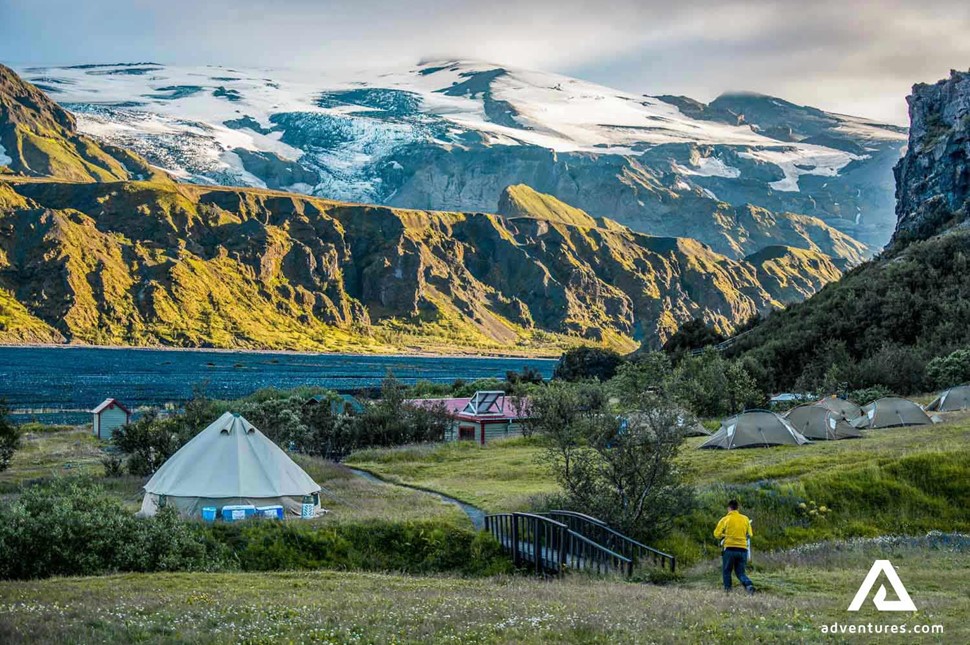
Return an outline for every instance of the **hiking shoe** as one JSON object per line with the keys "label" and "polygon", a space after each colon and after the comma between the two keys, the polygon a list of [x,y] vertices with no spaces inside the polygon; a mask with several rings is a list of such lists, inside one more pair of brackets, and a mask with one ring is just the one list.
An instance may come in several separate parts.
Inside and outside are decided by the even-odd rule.
{"label": "hiking shoe", "polygon": [[746,591],[748,595],[753,596],[755,593],[755,588],[752,586],[746,587]]}

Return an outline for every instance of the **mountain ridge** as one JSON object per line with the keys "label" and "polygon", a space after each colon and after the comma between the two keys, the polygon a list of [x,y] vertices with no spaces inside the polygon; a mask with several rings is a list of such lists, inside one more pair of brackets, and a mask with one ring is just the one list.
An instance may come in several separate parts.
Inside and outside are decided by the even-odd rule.
{"label": "mountain ridge", "polygon": [[[348,201],[433,210],[494,212],[505,186],[523,183],[599,217],[606,216],[643,233],[695,237],[738,259],[758,249],[741,247],[716,225],[723,212],[752,205],[778,213],[813,215],[875,249],[887,242],[893,221],[891,169],[906,138],[893,127],[792,105],[786,113],[805,130],[772,139],[778,117],[773,104],[744,110],[743,124],[692,117],[661,97],[634,95],[563,76],[483,62],[446,60],[346,77],[326,71],[316,74],[211,68],[100,66],[95,69],[49,68],[26,70],[30,77],[58,91],[53,95],[75,112],[87,132],[134,149],[189,181],[284,189]],[[828,137],[814,144],[806,135]]]}
{"label": "mountain ridge", "polygon": [[[280,191],[177,183],[158,173],[143,181],[100,181],[84,173],[84,159],[74,159],[67,176],[7,176],[0,184],[0,341],[359,351],[444,350],[550,352],[584,342],[630,350],[640,343],[657,346],[683,322],[700,316],[726,333],[742,320],[818,289],[840,271],[830,259],[814,250],[785,250],[749,262],[728,257],[693,239],[651,236],[586,212],[522,185],[506,188],[507,214],[431,211],[348,203]],[[68,148],[76,135],[66,128],[55,143]],[[54,103],[42,103],[54,118],[68,119]]]}

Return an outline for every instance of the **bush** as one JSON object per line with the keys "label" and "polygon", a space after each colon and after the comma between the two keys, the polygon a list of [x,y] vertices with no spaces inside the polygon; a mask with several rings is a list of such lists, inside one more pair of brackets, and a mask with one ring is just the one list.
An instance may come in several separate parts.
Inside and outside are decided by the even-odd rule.
{"label": "bush", "polygon": [[617,370],[624,360],[622,356],[613,350],[582,346],[566,351],[561,357],[554,370],[553,379],[572,382],[586,380],[608,381],[615,376]]}
{"label": "bush", "polygon": [[672,364],[668,355],[662,352],[650,352],[640,356],[635,360],[620,365],[614,378],[609,381],[609,392],[626,404],[634,402],[647,391],[662,391],[667,385],[672,373]]}
{"label": "bush", "polygon": [[861,406],[869,403],[878,399],[893,396],[893,392],[883,386],[875,386],[873,387],[865,388],[849,392],[846,398],[850,401]]}
{"label": "bush", "polygon": [[181,521],[173,509],[165,509],[153,518],[138,518],[124,508],[118,500],[107,495],[101,486],[82,480],[56,480],[46,484],[27,489],[19,499],[0,507],[0,579],[26,579],[65,575],[100,575],[122,571],[146,572],[220,569],[230,563],[228,549],[207,538],[201,525]]}
{"label": "bush", "polygon": [[467,575],[490,575],[509,571],[510,565],[499,544],[489,535],[440,521],[390,522],[375,520],[357,524],[338,524],[330,526],[308,525],[290,522],[255,522],[213,525],[210,529],[213,539],[230,547],[242,569],[252,571],[295,570],[323,568],[349,570],[392,571],[410,573],[456,572]]}
{"label": "bush", "polygon": [[138,518],[96,484],[85,479],[58,480],[26,490],[18,500],[0,506],[0,579],[29,579],[55,576],[102,575],[117,572],[206,571],[240,568],[251,571],[266,571],[321,568],[422,573],[452,572],[467,575],[491,575],[512,570],[498,543],[489,535],[445,521],[386,522],[377,520],[358,524],[321,525],[317,523],[262,521],[209,525],[180,518],[174,508],[163,508],[152,518]]}
{"label": "bush", "polygon": [[21,430],[11,422],[9,418],[9,408],[3,400],[0,400],[0,473],[8,468],[14,454],[21,444]]}
{"label": "bush", "polygon": [[177,419],[159,419],[156,411],[149,411],[137,420],[116,430],[112,437],[112,443],[127,456],[127,468],[130,474],[138,476],[150,476],[188,440],[181,433],[182,428]]}
{"label": "bush", "polygon": [[927,381],[931,388],[942,389],[949,388],[970,381],[970,349],[964,348],[955,351],[946,356],[935,358],[928,363],[926,369]]}
{"label": "bush", "polygon": [[765,395],[758,389],[757,384],[741,363],[725,359],[720,353],[713,349],[709,349],[696,356],[685,356],[675,368],[668,385],[669,393],[680,403],[696,415],[703,417],[723,416],[739,412],[747,408],[763,407]]}

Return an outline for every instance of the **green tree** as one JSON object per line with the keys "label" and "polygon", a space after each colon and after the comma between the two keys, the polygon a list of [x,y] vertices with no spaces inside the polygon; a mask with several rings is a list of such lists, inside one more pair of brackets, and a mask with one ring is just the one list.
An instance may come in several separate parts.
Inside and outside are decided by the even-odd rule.
{"label": "green tree", "polygon": [[663,391],[672,373],[672,363],[670,358],[665,352],[649,352],[632,361],[627,361],[618,368],[615,377],[609,381],[609,392],[625,404],[629,404],[638,400],[644,393]]}
{"label": "green tree", "polygon": [[663,351],[668,353],[677,355],[719,344],[727,338],[701,319],[694,319],[682,325],[663,345]]}
{"label": "green tree", "polygon": [[955,351],[945,356],[935,358],[926,365],[926,377],[931,387],[942,389],[952,387],[970,381],[970,349],[964,348]]}
{"label": "green tree", "polygon": [[716,350],[710,348],[695,356],[685,356],[674,370],[670,380],[669,390],[671,395],[691,412],[702,417],[711,417],[722,416],[739,412],[746,408],[757,407],[763,404],[764,394],[759,390],[755,381],[740,362],[727,360]]}
{"label": "green tree", "polygon": [[554,371],[553,378],[565,381],[597,380],[603,382],[607,381],[614,377],[618,368],[623,362],[623,357],[614,350],[583,346],[568,350],[562,355]]}
{"label": "green tree", "polygon": [[667,533],[676,517],[689,511],[692,506],[693,492],[683,481],[675,462],[675,457],[683,440],[683,410],[670,400],[655,394],[646,394],[639,398],[636,410],[622,418],[609,409],[604,386],[597,384],[559,385],[550,386],[536,395],[532,403],[533,427],[546,446],[542,458],[550,467],[564,494],[557,504],[604,520],[619,530],[643,539],[654,539]]}
{"label": "green tree", "polygon": [[111,442],[126,456],[128,473],[138,476],[148,476],[156,472],[161,465],[183,445],[186,440],[181,433],[181,425],[177,419],[160,419],[156,410],[150,410],[134,421],[117,429],[112,436]]}
{"label": "green tree", "polygon": [[0,399],[0,472],[6,470],[9,466],[14,454],[21,446],[21,432],[19,428],[11,422],[9,416],[10,410],[5,401]]}

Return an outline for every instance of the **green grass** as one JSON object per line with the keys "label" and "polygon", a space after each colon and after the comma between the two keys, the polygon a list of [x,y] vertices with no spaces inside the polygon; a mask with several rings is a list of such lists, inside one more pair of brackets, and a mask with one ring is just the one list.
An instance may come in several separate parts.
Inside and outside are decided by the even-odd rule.
{"label": "green grass", "polygon": [[[827,637],[819,629],[830,624],[943,624],[944,635],[880,637],[879,642],[970,642],[970,537],[926,534],[933,530],[970,533],[970,419],[957,414],[940,426],[871,431],[866,439],[816,444],[801,448],[713,452],[694,450],[701,439],[690,439],[680,459],[698,490],[699,506],[684,517],[662,547],[678,554],[680,578],[663,587],[574,575],[557,582],[523,577],[470,578],[322,571],[293,573],[139,574],[0,583],[0,642],[279,642],[651,642],[864,642],[875,637]],[[354,454],[351,463],[393,481],[434,489],[493,511],[527,507],[531,497],[556,488],[538,459],[542,448],[532,439],[512,439],[482,447],[469,443],[364,451]],[[455,508],[419,491],[360,480],[345,467],[313,458],[296,459],[325,488],[324,503],[333,511],[322,522],[435,519],[466,525],[468,520]],[[76,432],[31,433],[12,470],[0,475],[7,492],[33,480],[72,471],[97,475],[102,448],[96,440]],[[751,598],[720,593],[716,545],[707,536],[727,496],[738,496],[755,522],[756,537],[752,577],[763,593]],[[918,608],[917,614],[877,614],[869,603],[856,615],[845,610],[875,558],[892,560]],[[105,480],[111,494],[138,501],[140,479]],[[829,507],[828,513],[811,515],[810,508]],[[885,538],[891,534],[925,537]]]}
{"label": "green grass", "polygon": [[[517,643],[852,642],[873,642],[873,637],[829,638],[819,630],[833,623],[942,624],[943,635],[878,638],[887,643],[970,641],[970,560],[965,537],[961,545],[935,546],[925,540],[901,544],[859,541],[827,549],[774,556],[756,565],[751,575],[765,591],[753,597],[720,593],[714,562],[691,570],[686,581],[675,588],[578,577],[549,582],[526,577],[472,579],[341,572],[125,575],[23,582],[0,582],[0,642],[184,642],[227,643],[242,642],[399,643],[406,642]],[[917,606],[917,614],[877,614],[869,603],[856,615],[845,610],[874,558],[892,559]]]}
{"label": "green grass", "polygon": [[441,492],[491,512],[501,512],[527,509],[533,496],[554,492],[557,488],[547,468],[538,462],[542,449],[537,442],[523,438],[493,441],[484,447],[472,442],[457,442],[390,449],[365,450],[353,454],[346,463],[373,473],[386,480]]}

